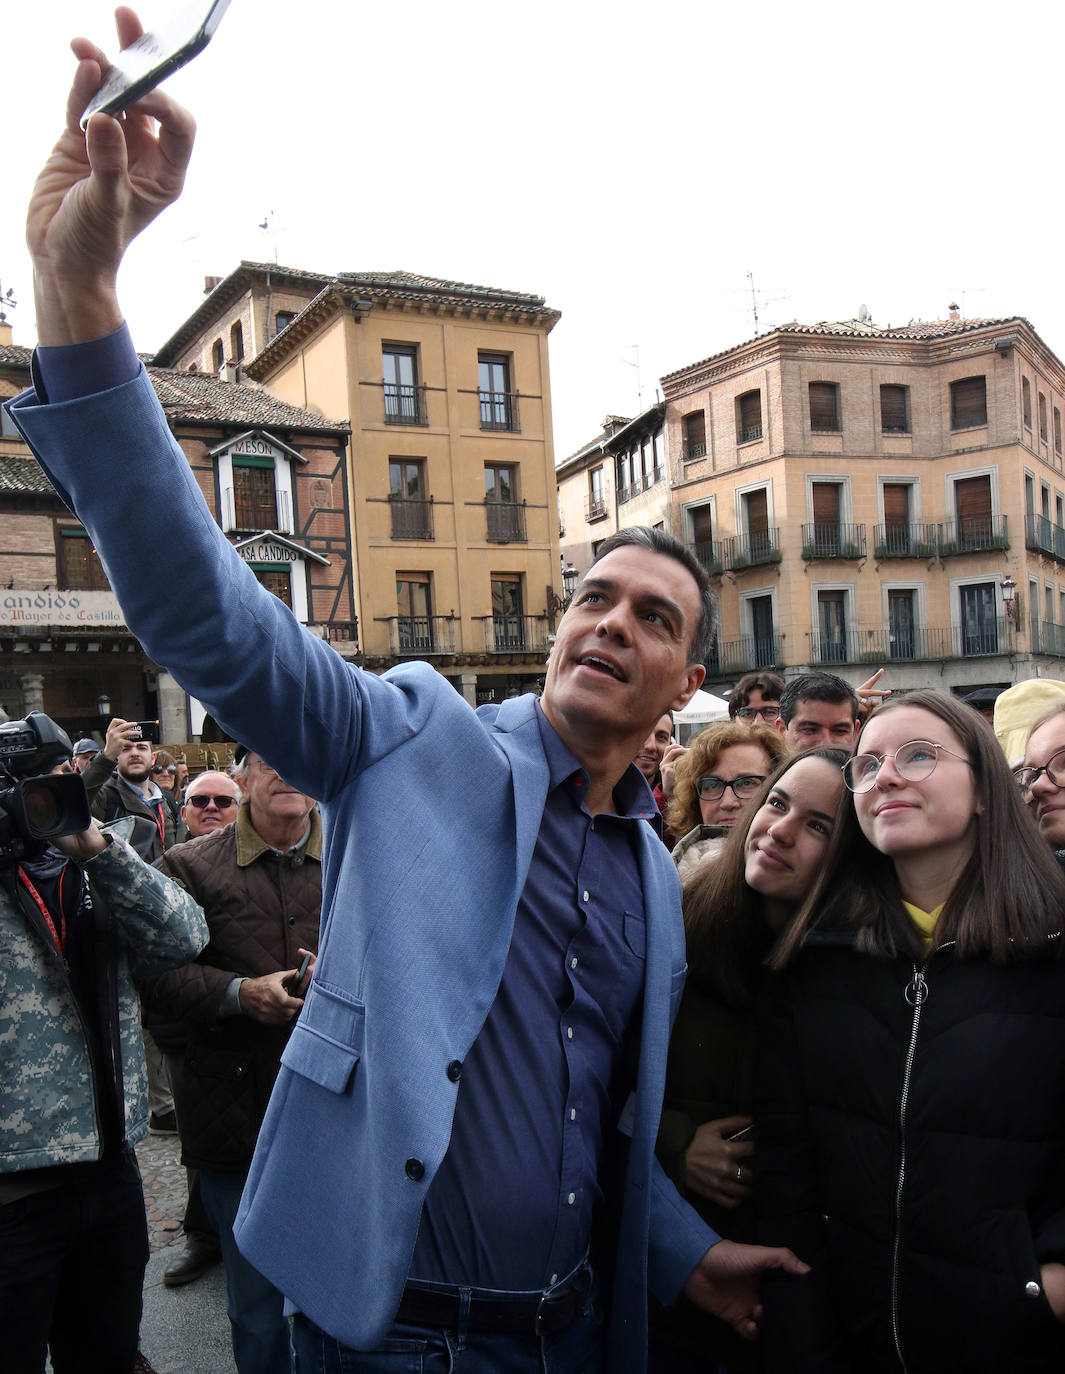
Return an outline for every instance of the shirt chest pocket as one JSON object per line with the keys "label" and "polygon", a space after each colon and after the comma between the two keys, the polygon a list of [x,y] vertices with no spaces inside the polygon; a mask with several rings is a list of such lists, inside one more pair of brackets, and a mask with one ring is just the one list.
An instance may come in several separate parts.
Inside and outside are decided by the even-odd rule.
{"label": "shirt chest pocket", "polygon": [[644,916],[626,911],[623,915],[623,936],[627,950],[641,960],[646,959],[646,921]]}

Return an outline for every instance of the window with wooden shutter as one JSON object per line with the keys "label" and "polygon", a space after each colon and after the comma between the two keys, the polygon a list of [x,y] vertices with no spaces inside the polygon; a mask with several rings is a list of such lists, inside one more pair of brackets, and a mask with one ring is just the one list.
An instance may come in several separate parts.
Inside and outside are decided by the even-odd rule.
{"label": "window with wooden shutter", "polygon": [[882,433],[908,433],[910,428],[908,413],[908,390],[906,386],[892,384],[880,386],[881,420]]}
{"label": "window with wooden shutter", "polygon": [[809,384],[810,427],[813,432],[839,432],[838,386],[834,383],[813,382]]}
{"label": "window with wooden shutter", "polygon": [[824,557],[837,556],[839,551],[840,537],[839,517],[840,509],[840,487],[838,483],[814,482],[812,486],[812,504],[814,544],[818,556]]}
{"label": "window with wooden shutter", "polygon": [[706,452],[705,417],[704,411],[700,410],[684,416],[684,459],[689,460],[705,457]]}
{"label": "window with wooden shutter", "polygon": [[986,475],[955,481],[954,488],[959,537],[962,543],[976,544],[986,548],[992,533],[992,507],[990,477]]}
{"label": "window with wooden shutter", "polygon": [[712,509],[710,504],[690,508],[689,513],[693,542],[697,544],[709,544],[712,540]]}
{"label": "window with wooden shutter", "polygon": [[739,429],[739,443],[751,442],[762,438],[763,432],[760,390],[752,390],[738,397]]}
{"label": "window with wooden shutter", "polygon": [[826,590],[818,592],[819,625],[821,638],[820,647],[820,661],[825,662],[844,662],[847,658],[847,645],[845,603],[845,593],[841,590]]}
{"label": "window with wooden shutter", "polygon": [[1030,430],[1032,425],[1031,387],[1027,378],[1022,378],[1022,416],[1024,427]]}
{"label": "window with wooden shutter", "polygon": [[1038,399],[1039,434],[1042,442],[1047,442],[1048,436],[1047,411],[1046,399],[1043,394],[1039,394]]}
{"label": "window with wooden shutter", "polygon": [[769,549],[768,501],[767,490],[763,488],[743,496],[750,551],[752,556],[764,555]]}
{"label": "window with wooden shutter", "polygon": [[987,425],[986,378],[981,376],[962,379],[951,384],[951,429],[958,429]]}

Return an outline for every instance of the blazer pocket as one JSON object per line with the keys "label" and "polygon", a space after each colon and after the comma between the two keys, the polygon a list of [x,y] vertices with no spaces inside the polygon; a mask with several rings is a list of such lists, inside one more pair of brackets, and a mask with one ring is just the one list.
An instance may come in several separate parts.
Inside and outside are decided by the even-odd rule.
{"label": "blazer pocket", "polygon": [[324,1088],[338,1094],[347,1091],[363,1051],[364,1039],[365,1006],[340,988],[312,980],[303,1009],[281,1058],[282,1065]]}

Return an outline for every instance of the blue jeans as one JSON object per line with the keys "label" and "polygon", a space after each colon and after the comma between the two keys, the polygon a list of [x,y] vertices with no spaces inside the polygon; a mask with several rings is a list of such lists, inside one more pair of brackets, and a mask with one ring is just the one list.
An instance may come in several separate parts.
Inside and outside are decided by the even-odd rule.
{"label": "blue jeans", "polygon": [[337,1342],[300,1313],[292,1320],[293,1374],[600,1374],[603,1367],[603,1325],[592,1291],[584,1309],[566,1330],[542,1337],[474,1331],[458,1331],[396,1323],[380,1346],[372,1351],[358,1351]]}
{"label": "blue jeans", "polygon": [[200,1188],[204,1209],[216,1228],[222,1253],[227,1289],[227,1309],[230,1320],[234,1358],[239,1374],[291,1374],[289,1324],[283,1314],[283,1295],[249,1263],[238,1250],[232,1233],[246,1175],[200,1170]]}

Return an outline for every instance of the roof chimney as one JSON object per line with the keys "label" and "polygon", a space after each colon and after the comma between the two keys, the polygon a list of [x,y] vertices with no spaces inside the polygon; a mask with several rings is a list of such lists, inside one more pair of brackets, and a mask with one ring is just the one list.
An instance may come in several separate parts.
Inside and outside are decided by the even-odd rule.
{"label": "roof chimney", "polygon": [[11,324],[6,321],[6,319],[0,318],[0,346],[13,344],[13,334]]}
{"label": "roof chimney", "polygon": [[948,317],[949,322],[960,322],[961,317],[960,315],[959,308],[956,302],[952,302],[948,308],[949,312]]}
{"label": "roof chimney", "polygon": [[218,276],[205,276],[204,283],[204,294],[208,295],[220,284],[223,279]]}

